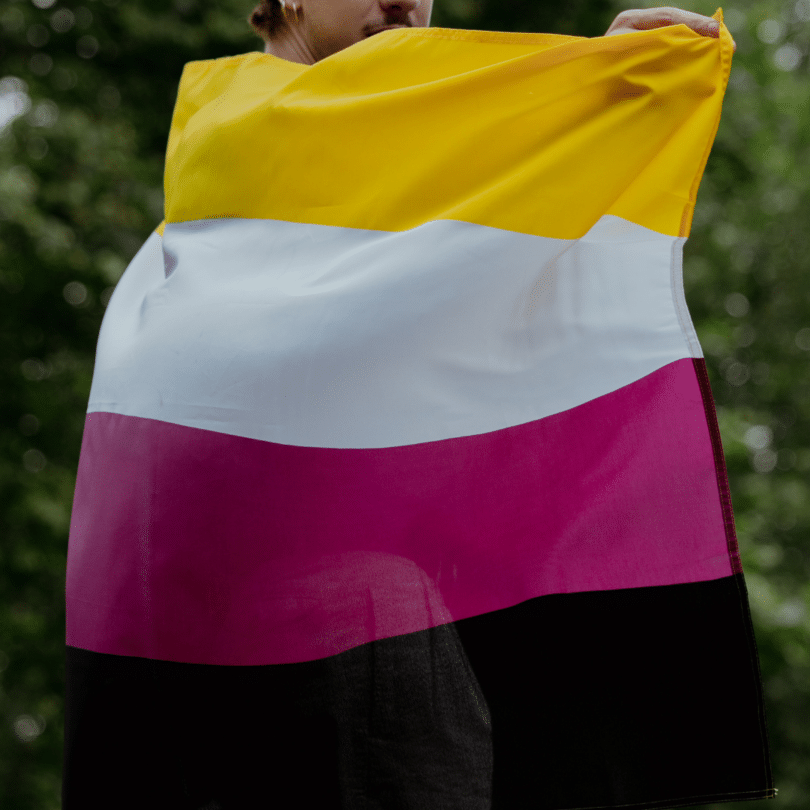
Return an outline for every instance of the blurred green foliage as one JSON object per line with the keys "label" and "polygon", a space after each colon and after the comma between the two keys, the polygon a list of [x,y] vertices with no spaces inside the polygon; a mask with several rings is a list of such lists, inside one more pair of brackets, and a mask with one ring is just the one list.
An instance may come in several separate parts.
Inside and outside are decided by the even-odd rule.
{"label": "blurred green foliage", "polygon": [[[0,806],[14,810],[53,810],[60,806],[64,673],[64,576],[71,505],[99,327],[114,285],[147,236],[162,219],[164,152],[179,79],[185,62],[263,49],[246,21],[254,4],[237,0],[5,0],[0,7],[0,257],[1,341],[0,467]],[[686,245],[684,279],[687,298],[706,357],[719,415],[742,554],[760,652],[775,776],[780,810],[805,810],[810,792],[810,602],[808,534],[810,527],[810,293],[803,274],[810,271],[810,92],[808,81],[810,0],[743,0],[724,12],[738,46],[720,128],[700,190],[692,234]],[[601,35],[623,6],[609,0],[572,0],[564,5],[521,0],[435,0],[434,26]],[[712,15],[715,5],[697,0],[688,9]],[[751,807],[749,801],[712,807]]]}

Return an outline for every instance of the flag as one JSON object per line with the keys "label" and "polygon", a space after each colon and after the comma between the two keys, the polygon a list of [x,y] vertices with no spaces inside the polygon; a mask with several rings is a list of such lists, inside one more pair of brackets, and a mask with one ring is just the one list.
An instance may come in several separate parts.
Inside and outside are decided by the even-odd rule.
{"label": "flag", "polygon": [[701,176],[718,126],[733,50],[727,29],[714,40],[680,26],[599,38],[421,28],[385,31],[307,67],[260,52],[188,63],[182,74],[165,157],[165,219],[129,264],[107,307],[98,342],[71,520],[67,576],[68,709],[65,769],[66,797],[126,789],[117,802],[172,796],[166,807],[253,807],[282,793],[346,808],[648,808],[773,797],[759,668],[721,444],[705,362],[684,297],[681,262]]}

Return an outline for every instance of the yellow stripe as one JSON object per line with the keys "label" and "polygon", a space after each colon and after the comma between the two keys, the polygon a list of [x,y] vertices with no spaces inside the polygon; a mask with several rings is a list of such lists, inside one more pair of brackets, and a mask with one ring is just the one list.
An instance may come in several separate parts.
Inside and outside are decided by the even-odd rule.
{"label": "yellow stripe", "polygon": [[381,33],[308,67],[256,52],[185,65],[168,144],[165,180],[166,222],[215,218],[263,218],[387,231],[407,230],[429,220],[451,219],[553,238],[580,238],[603,214],[614,214],[666,235],[687,236],[698,184],[718,125],[731,59],[731,37],[723,25],[720,40],[700,36],[682,25],[616,36],[592,38],[437,29],[403,29]]}

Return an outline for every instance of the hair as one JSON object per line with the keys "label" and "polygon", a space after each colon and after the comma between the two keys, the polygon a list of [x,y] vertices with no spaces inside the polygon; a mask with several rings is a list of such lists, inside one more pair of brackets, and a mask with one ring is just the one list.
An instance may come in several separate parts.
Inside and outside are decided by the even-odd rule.
{"label": "hair", "polygon": [[254,30],[265,42],[269,42],[272,36],[276,33],[283,23],[283,17],[281,5],[277,0],[260,0],[259,4],[255,7],[248,19],[249,23]]}

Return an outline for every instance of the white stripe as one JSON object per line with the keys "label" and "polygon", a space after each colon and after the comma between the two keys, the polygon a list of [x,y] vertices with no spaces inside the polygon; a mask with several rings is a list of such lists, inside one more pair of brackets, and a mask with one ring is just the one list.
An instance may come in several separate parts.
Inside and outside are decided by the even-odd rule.
{"label": "white stripe", "polygon": [[680,264],[683,241],[607,215],[579,240],[549,239],[454,221],[435,221],[406,232],[380,232],[265,220],[212,220],[166,225],[163,240],[154,232],[125,272],[110,301],[100,332],[88,412],[105,410],[290,445],[362,448],[396,446],[490,432],[561,412],[632,383],[675,360],[702,355],[683,297]]}

